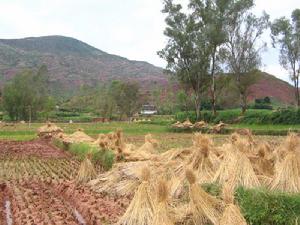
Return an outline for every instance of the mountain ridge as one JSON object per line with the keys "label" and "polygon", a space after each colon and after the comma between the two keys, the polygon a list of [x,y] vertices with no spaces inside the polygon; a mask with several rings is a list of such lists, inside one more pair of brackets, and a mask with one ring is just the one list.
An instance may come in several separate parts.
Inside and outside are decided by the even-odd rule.
{"label": "mountain ridge", "polygon": [[[108,82],[112,80],[117,80],[134,81],[139,83],[143,91],[148,91],[158,87],[165,88],[169,83],[169,76],[163,72],[164,70],[145,61],[131,60],[124,57],[105,52],[75,38],[58,35],[48,35],[50,36],[30,37],[18,39],[0,39],[0,86],[3,86],[5,82],[9,81],[15,74],[27,68],[35,69],[44,64],[48,67],[50,78],[50,87],[53,93],[58,96],[71,95],[82,85],[86,85],[93,86],[100,82]],[[272,75],[263,72],[261,78],[256,84],[251,87],[250,100],[267,96],[273,97],[281,101],[289,104],[293,104],[293,87],[288,83]]]}

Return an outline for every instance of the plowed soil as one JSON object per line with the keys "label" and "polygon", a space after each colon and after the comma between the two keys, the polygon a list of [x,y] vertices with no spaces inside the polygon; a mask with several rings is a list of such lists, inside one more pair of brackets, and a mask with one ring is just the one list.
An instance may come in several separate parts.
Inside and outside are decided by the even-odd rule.
{"label": "plowed soil", "polygon": [[16,157],[20,157],[33,156],[45,158],[63,158],[70,157],[70,154],[50,145],[50,144],[45,141],[41,140],[35,140],[33,141],[21,141],[23,142],[15,141],[0,141],[0,157],[5,157],[9,156]]}
{"label": "plowed soil", "polygon": [[7,224],[7,211],[4,204],[9,200],[10,206],[10,212],[12,215],[12,224],[16,225],[63,224],[90,224],[94,225],[113,224],[124,212],[130,201],[128,198],[120,198],[116,199],[96,193],[91,190],[87,187],[78,185],[74,182],[80,163],[75,157],[63,151],[52,146],[46,142],[38,140],[38,141],[21,142],[7,141],[0,141],[0,224]]}

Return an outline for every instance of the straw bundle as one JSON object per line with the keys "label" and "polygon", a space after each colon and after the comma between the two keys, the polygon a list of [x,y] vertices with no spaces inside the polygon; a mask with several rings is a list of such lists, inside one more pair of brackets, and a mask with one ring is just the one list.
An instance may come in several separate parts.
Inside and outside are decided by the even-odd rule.
{"label": "straw bundle", "polygon": [[58,134],[59,133],[63,132],[63,129],[62,129],[54,124],[49,122],[47,124],[43,126],[38,129],[38,136],[44,138],[50,138]]}
{"label": "straw bundle", "polygon": [[157,140],[153,138],[151,134],[147,134],[146,136],[145,134],[145,142],[141,147],[136,150],[140,152],[145,152],[149,153],[154,154],[156,153],[155,148],[156,147],[158,146],[158,142]]}
{"label": "straw bundle", "polygon": [[89,182],[89,186],[95,191],[100,193],[104,193],[121,196],[126,195],[130,195],[134,193],[140,184],[139,176],[140,177],[139,171],[141,171],[145,166],[149,166],[153,171],[154,164],[153,166],[146,162],[129,162],[125,163],[120,163],[115,165],[112,170],[98,176],[96,179]]}
{"label": "straw bundle", "polygon": [[229,144],[224,146],[225,149],[226,147],[226,153],[222,162],[214,177],[213,181],[218,183],[223,184],[232,176],[236,176],[236,186],[240,185],[249,188],[257,187],[261,185],[255,173],[250,161],[244,153],[239,151],[235,146]]}
{"label": "straw bundle", "polygon": [[198,121],[200,122],[196,122],[193,126],[194,128],[199,129],[203,128],[207,126],[207,123],[204,121]]}
{"label": "straw bundle", "polygon": [[190,121],[188,117],[182,124],[183,128],[192,128],[193,126],[193,125]]}
{"label": "straw bundle", "polygon": [[225,128],[226,124],[221,121],[220,120],[219,124],[216,125],[212,127],[212,131],[215,133],[219,133]]}
{"label": "straw bundle", "polygon": [[174,128],[183,128],[184,127],[182,123],[179,121],[176,122],[176,123],[171,126]]}
{"label": "straw bundle", "polygon": [[196,178],[192,170],[187,170],[186,173],[186,177],[190,184],[190,189],[189,193],[190,197],[191,208],[194,220],[195,220],[196,224],[203,224],[205,216],[212,224],[217,225],[220,218],[222,214],[223,208],[224,207],[222,202],[214,197],[205,192],[196,182]]}
{"label": "straw bundle", "polygon": [[157,189],[157,203],[155,207],[153,220],[152,225],[172,225],[174,224],[172,220],[170,219],[168,205],[167,200],[168,202],[169,192],[167,182],[163,180],[161,180],[158,182]]}
{"label": "straw bundle", "polygon": [[276,166],[275,173],[274,177],[270,185],[270,189],[272,190],[276,190],[285,191],[293,193],[299,193],[300,191],[300,157],[298,153],[294,152],[289,152],[286,156],[282,162],[277,162],[278,165]]}
{"label": "straw bundle", "polygon": [[144,168],[142,171],[141,176],[140,178],[142,182],[135,193],[135,194],[130,204],[125,213],[116,224],[119,225],[149,225],[153,221],[154,205],[153,197],[149,187],[150,172],[148,168]]}
{"label": "straw bundle", "polygon": [[95,169],[91,161],[90,162],[91,156],[92,155],[88,155],[85,160],[81,163],[76,180],[77,183],[86,183],[96,178],[97,174]]}
{"label": "straw bundle", "polygon": [[247,223],[245,219],[241,213],[239,207],[234,204],[228,204],[225,209],[223,214],[222,215],[221,219],[220,217],[219,225],[247,225]]}
{"label": "straw bundle", "polygon": [[282,145],[274,151],[273,155],[273,159],[276,163],[278,166],[279,164],[277,163],[282,161],[283,161],[286,156],[289,152],[299,152],[300,154],[300,138],[294,133],[290,133],[286,138]]}
{"label": "straw bundle", "polygon": [[269,177],[273,176],[274,172],[274,167],[272,161],[271,159],[270,161],[270,148],[268,144],[267,143],[263,143],[258,146],[257,157],[256,156],[254,163],[253,161],[254,167],[254,171],[255,169],[256,174],[260,175],[264,175]]}
{"label": "straw bundle", "polygon": [[64,142],[69,143],[83,143],[81,142],[93,143],[95,140],[86,134],[80,129],[77,130],[77,131],[63,139]]}

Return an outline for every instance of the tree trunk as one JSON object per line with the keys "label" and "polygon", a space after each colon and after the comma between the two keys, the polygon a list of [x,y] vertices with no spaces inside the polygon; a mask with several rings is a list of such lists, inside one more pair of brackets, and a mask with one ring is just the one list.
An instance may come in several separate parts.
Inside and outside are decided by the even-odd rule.
{"label": "tree trunk", "polygon": [[299,79],[297,75],[295,75],[294,78],[295,78],[294,81],[295,95],[297,107],[298,109],[300,105],[300,101],[299,86]]}
{"label": "tree trunk", "polygon": [[247,97],[245,93],[244,92],[240,92],[240,97],[241,107],[242,111],[241,114],[244,115],[247,109]]}
{"label": "tree trunk", "polygon": [[196,94],[195,97],[195,106],[196,118],[197,122],[200,118],[200,110],[201,102],[199,94]]}
{"label": "tree trunk", "polygon": [[216,115],[216,91],[215,74],[215,69],[216,53],[216,48],[215,46],[214,51],[212,62],[212,66],[211,73],[212,78],[211,93],[211,103],[213,115]]}

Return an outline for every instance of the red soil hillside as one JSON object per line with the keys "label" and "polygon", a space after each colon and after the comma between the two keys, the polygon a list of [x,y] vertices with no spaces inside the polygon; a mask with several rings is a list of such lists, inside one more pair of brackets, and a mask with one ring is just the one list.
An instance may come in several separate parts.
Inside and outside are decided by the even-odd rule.
{"label": "red soil hillside", "polygon": [[251,87],[251,93],[249,99],[253,100],[257,98],[263,98],[267,96],[268,96],[277,100],[282,103],[289,104],[293,104],[294,102],[294,91],[293,86],[289,84],[289,83],[279,79],[272,75],[266,73],[262,73],[260,78],[256,84]]}

